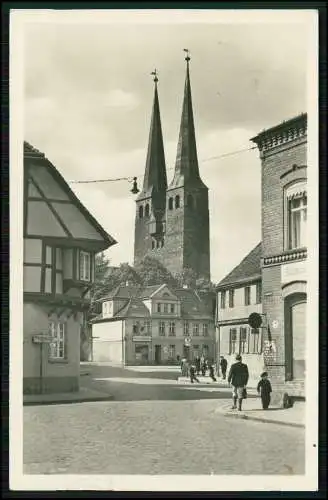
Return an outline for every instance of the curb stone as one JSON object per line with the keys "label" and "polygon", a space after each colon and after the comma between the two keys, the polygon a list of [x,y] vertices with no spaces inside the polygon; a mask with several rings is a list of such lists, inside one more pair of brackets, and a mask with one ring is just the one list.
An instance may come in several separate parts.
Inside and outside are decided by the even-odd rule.
{"label": "curb stone", "polygon": [[265,423],[276,424],[286,426],[301,428],[305,429],[305,423],[291,422],[280,420],[267,418],[265,417],[248,415],[242,412],[240,413],[230,411],[225,408],[217,408],[214,413],[219,413],[224,416],[229,417],[246,420],[261,422]]}

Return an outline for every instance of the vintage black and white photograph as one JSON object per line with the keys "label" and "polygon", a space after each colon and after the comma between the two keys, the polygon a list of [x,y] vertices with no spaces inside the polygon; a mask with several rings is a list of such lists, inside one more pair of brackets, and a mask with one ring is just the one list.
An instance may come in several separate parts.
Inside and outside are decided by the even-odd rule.
{"label": "vintage black and white photograph", "polygon": [[317,489],[318,335],[317,231],[318,175],[317,142],[317,12],[308,10],[59,10],[25,9],[11,12],[11,366],[11,480],[13,489],[199,490],[313,490]]}

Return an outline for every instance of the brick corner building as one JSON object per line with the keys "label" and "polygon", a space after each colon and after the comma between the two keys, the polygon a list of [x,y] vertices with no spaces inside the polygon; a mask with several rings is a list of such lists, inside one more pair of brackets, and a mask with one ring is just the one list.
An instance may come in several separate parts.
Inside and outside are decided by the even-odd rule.
{"label": "brick corner building", "polygon": [[306,228],[307,210],[307,113],[300,115],[262,132],[251,139],[259,148],[262,170],[262,275],[263,313],[265,320],[267,338],[264,348],[265,364],[276,390],[280,388],[292,396],[304,396],[305,366],[307,282],[306,262],[307,256]]}

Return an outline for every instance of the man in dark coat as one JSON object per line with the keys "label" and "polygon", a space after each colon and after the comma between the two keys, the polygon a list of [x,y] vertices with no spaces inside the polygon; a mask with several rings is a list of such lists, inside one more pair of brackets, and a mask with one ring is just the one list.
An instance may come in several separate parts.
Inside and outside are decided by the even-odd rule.
{"label": "man in dark coat", "polygon": [[236,363],[232,364],[229,373],[228,377],[228,381],[233,387],[233,405],[232,409],[236,409],[237,398],[238,400],[238,410],[241,411],[242,409],[243,391],[246,386],[248,382],[249,376],[248,368],[246,364],[242,363],[242,357],[238,354],[236,357]]}
{"label": "man in dark coat", "polygon": [[227,360],[223,357],[225,356],[221,356],[220,363],[221,370],[222,374],[222,377],[225,381],[226,377],[227,365]]}
{"label": "man in dark coat", "polygon": [[200,357],[198,356],[196,356],[195,361],[195,366],[197,375],[201,374],[200,373],[201,366]]}

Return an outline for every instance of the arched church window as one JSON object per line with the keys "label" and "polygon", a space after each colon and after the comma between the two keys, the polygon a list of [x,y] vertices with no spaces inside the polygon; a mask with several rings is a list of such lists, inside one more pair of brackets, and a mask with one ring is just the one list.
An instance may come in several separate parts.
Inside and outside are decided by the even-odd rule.
{"label": "arched church window", "polygon": [[145,216],[148,217],[149,215],[149,204],[147,203],[145,207]]}
{"label": "arched church window", "polygon": [[143,207],[142,204],[139,208],[139,218],[143,218]]}
{"label": "arched church window", "polygon": [[178,195],[176,195],[175,200],[175,208],[179,208],[180,206],[180,196]]}
{"label": "arched church window", "polygon": [[187,207],[192,209],[193,207],[194,209],[194,200],[191,194],[188,194],[187,199]]}
{"label": "arched church window", "polygon": [[169,201],[168,206],[169,204],[169,210],[172,210],[173,208],[173,198],[171,197],[170,196]]}

